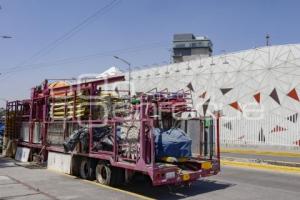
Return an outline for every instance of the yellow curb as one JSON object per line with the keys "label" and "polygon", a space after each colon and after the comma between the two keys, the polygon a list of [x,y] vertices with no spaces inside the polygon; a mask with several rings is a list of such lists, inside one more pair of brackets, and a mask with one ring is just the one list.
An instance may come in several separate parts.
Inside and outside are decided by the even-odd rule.
{"label": "yellow curb", "polygon": [[287,173],[293,173],[300,174],[300,168],[297,167],[281,166],[266,164],[259,163],[243,162],[235,161],[221,160],[221,165],[237,167],[244,168],[258,169],[270,171],[275,171]]}
{"label": "yellow curb", "polygon": [[221,149],[221,153],[231,153],[244,154],[261,155],[277,156],[280,157],[284,156],[287,157],[299,157],[300,159],[300,151],[299,153],[293,152],[280,152],[264,151],[248,150],[231,149]]}
{"label": "yellow curb", "polygon": [[[108,189],[110,190],[119,192],[127,194],[131,196],[139,198],[145,200],[155,200],[155,199],[145,196],[135,193],[124,190],[109,186],[98,183],[94,181],[84,180],[86,179],[80,179],[79,177],[79,179],[80,181],[95,185],[102,188]],[[78,177],[72,175],[66,174],[54,169],[46,169],[48,170],[65,176],[74,178],[78,178]]]}

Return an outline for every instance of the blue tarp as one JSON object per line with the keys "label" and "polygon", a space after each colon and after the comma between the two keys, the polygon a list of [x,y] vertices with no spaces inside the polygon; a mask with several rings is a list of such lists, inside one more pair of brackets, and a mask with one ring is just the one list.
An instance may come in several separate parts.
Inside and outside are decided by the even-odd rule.
{"label": "blue tarp", "polygon": [[4,125],[4,124],[0,122],[0,135],[3,135],[5,126]]}
{"label": "blue tarp", "polygon": [[154,131],[155,138],[155,142],[156,158],[159,159],[163,157],[173,157],[178,158],[187,157],[187,158],[192,156],[191,148],[192,142],[192,141],[189,137],[182,129],[176,128],[165,130],[155,128]]}

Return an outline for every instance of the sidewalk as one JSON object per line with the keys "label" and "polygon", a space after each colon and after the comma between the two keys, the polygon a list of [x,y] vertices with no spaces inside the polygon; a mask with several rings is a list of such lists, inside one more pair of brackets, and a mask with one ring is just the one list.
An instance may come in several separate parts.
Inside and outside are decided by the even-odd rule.
{"label": "sidewalk", "polygon": [[235,153],[223,152],[225,153],[221,153],[222,158],[239,158],[250,159],[261,160],[261,161],[265,160],[272,161],[285,162],[296,163],[300,163],[300,156],[298,157],[279,156],[271,155],[263,155],[240,153]]}
{"label": "sidewalk", "polygon": [[223,165],[235,166],[244,167],[248,167],[260,169],[273,170],[284,172],[300,173],[300,153],[278,152],[266,152],[249,150],[242,151],[244,150],[237,150],[231,149],[233,150],[224,150],[221,153],[221,160]]}
{"label": "sidewalk", "polygon": [[83,200],[81,199],[97,200],[102,198],[123,200],[140,199],[151,199],[137,194],[109,187],[103,186],[94,182],[88,181],[71,176],[47,170],[43,167],[39,168],[24,167],[18,162],[14,160],[0,156],[0,199],[20,200]]}

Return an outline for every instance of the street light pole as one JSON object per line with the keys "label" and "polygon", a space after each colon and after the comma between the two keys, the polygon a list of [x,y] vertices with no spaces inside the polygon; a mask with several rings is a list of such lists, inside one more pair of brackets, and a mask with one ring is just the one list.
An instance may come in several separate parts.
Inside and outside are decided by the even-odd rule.
{"label": "street light pole", "polygon": [[126,60],[117,56],[113,56],[114,58],[119,60],[128,65],[129,69],[129,79],[128,77],[129,81],[128,89],[129,91],[129,96],[131,100],[131,83],[130,85],[131,81],[130,78],[131,80],[131,63],[130,63]]}

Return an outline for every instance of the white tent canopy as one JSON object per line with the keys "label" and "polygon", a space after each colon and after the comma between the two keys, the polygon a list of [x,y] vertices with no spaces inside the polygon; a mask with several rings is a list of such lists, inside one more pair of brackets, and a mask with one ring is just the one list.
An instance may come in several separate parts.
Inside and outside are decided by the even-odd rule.
{"label": "white tent canopy", "polygon": [[122,75],[123,74],[121,70],[118,68],[114,66],[111,67],[105,71],[95,77],[98,78],[102,78],[110,76]]}

